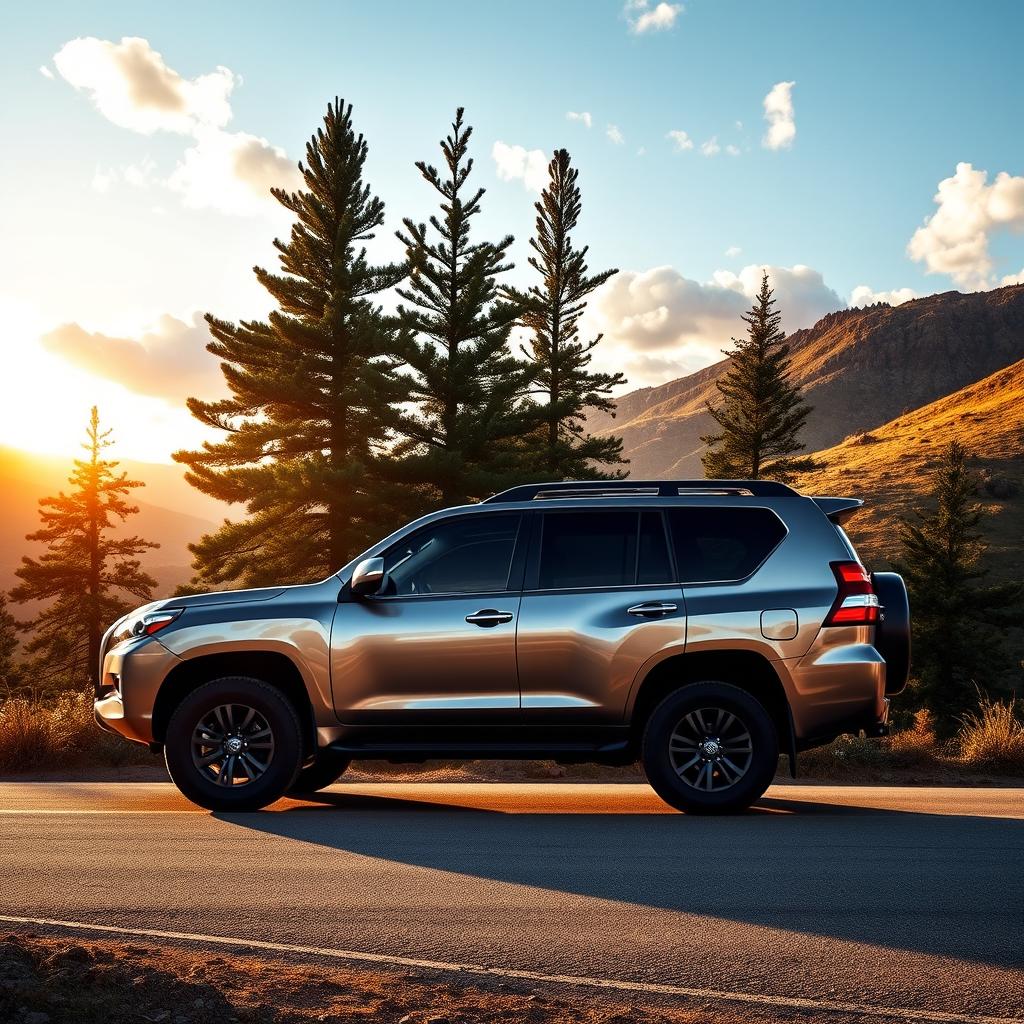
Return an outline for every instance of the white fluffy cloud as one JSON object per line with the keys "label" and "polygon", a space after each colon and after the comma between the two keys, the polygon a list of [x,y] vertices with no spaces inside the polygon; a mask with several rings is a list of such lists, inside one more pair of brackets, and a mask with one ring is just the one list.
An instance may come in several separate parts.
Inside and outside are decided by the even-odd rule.
{"label": "white fluffy cloud", "polygon": [[193,79],[186,79],[166,65],[161,54],[152,48],[146,39],[126,36],[118,43],[91,37],[70,40],[54,55],[54,63],[59,73],[77,90],[86,91],[99,111],[115,124],[147,135],[160,130],[190,135],[199,124],[223,127],[231,118],[229,97],[237,81],[233,73],[224,66]]}
{"label": "white fluffy cloud", "polygon": [[599,290],[588,313],[588,326],[606,336],[599,350],[602,366],[624,369],[633,386],[658,383],[686,374],[717,360],[731,338],[743,332],[742,316],[760,286],[762,271],[766,270],[783,315],[783,327],[788,331],[809,326],[827,313],[847,306],[838,294],[826,285],[820,273],[806,266],[781,267],[750,265],[735,273],[719,269],[708,283],[688,279],[668,265],[641,272],[621,271]]}
{"label": "white fluffy cloud", "polygon": [[648,0],[627,0],[624,11],[632,33],[641,34],[652,31],[663,31],[673,27],[679,15],[683,12],[684,8],[682,4],[665,2],[663,0],[652,7]]}
{"label": "white fluffy cloud", "polygon": [[989,249],[990,235],[999,230],[1024,231],[1024,176],[1014,176],[1001,171],[989,185],[987,171],[974,169],[970,163],[960,162],[954,175],[941,181],[934,199],[938,208],[913,235],[907,247],[908,254],[913,260],[924,263],[928,272],[948,274],[960,287],[980,289],[990,286],[993,265]]}
{"label": "white fluffy cloud", "polygon": [[1001,287],[1013,285],[1024,284],[1024,268],[1019,273],[1006,275],[1001,278],[999,283]]}
{"label": "white fluffy cloud", "polygon": [[492,156],[495,162],[498,177],[502,180],[522,180],[526,188],[539,193],[543,190],[548,180],[548,156],[540,149],[530,150],[518,145],[509,145],[501,141],[496,141],[492,148]]}
{"label": "white fluffy cloud", "polygon": [[168,132],[188,136],[193,140],[170,176],[157,177],[150,166],[143,179],[128,168],[121,172],[99,172],[93,182],[101,191],[122,180],[133,185],[160,184],[178,192],[187,206],[245,215],[278,209],[269,192],[271,185],[292,189],[301,184],[298,172],[283,150],[252,134],[224,130],[232,115],[230,96],[239,79],[225,66],[192,79],[182,78],[144,38],[124,37],[119,43],[88,37],[67,42],[54,57],[54,64],[63,79],[89,96],[99,112],[116,125],[141,133]]}
{"label": "white fluffy cloud", "polygon": [[790,147],[796,135],[795,116],[792,96],[792,92],[795,82],[791,81],[784,81],[775,84],[764,99],[764,118],[769,126],[762,143],[766,149],[777,150]]}
{"label": "white fluffy cloud", "polygon": [[738,256],[742,253],[742,248],[737,246],[731,246],[725,250],[724,255],[729,258],[734,258]]}
{"label": "white fluffy cloud", "polygon": [[592,126],[592,116],[590,112],[584,111],[580,112],[570,111],[566,115],[567,119],[571,121],[576,121],[581,122],[589,130]]}
{"label": "white fluffy cloud", "polygon": [[694,149],[694,143],[686,131],[680,130],[671,130],[666,134],[666,138],[672,140],[676,151],[687,151]]}
{"label": "white fluffy cloud", "polygon": [[700,149],[701,154],[706,157],[713,157],[718,155],[721,151],[721,147],[718,142],[717,137],[713,137],[701,144]]}
{"label": "white fluffy cloud", "polygon": [[609,124],[606,129],[606,136],[613,144],[620,145],[624,143],[625,139],[623,134],[617,125],[613,124]]}
{"label": "white fluffy cloud", "polygon": [[120,384],[137,394],[152,396],[182,405],[187,396],[210,397],[222,390],[223,383],[217,360],[205,350],[211,338],[206,325],[198,313],[189,322],[164,314],[151,329],[138,339],[116,337],[87,331],[77,323],[65,324],[43,335],[41,341],[43,348],[59,355],[91,374]]}
{"label": "white fluffy cloud", "polygon": [[886,303],[892,306],[896,306],[918,297],[918,293],[907,287],[889,290],[876,291],[865,285],[859,285],[853,289],[849,301],[849,307],[862,307],[879,303]]}

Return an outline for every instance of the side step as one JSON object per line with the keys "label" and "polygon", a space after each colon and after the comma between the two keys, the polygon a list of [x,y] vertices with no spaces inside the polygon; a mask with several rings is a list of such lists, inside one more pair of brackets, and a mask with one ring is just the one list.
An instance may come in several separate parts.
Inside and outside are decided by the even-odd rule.
{"label": "side step", "polygon": [[551,759],[567,763],[592,762],[622,764],[631,762],[628,740],[622,740],[602,744],[584,743],[488,742],[451,741],[437,742],[356,742],[339,740],[330,744],[328,749],[353,759],[374,759],[405,763],[436,759],[489,759],[512,760]]}

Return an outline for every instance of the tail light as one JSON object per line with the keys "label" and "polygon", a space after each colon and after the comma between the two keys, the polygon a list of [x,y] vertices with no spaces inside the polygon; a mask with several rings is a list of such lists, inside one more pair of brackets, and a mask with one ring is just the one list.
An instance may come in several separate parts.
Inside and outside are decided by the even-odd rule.
{"label": "tail light", "polygon": [[879,620],[880,606],[878,597],[875,593],[870,576],[860,563],[853,561],[831,562],[838,586],[838,594],[823,625],[875,625]]}

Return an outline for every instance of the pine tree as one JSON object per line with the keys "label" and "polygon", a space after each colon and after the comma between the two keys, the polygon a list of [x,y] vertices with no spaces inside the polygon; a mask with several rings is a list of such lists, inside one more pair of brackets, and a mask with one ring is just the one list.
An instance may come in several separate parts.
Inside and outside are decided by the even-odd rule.
{"label": "pine tree", "polygon": [[334,572],[387,528],[388,516],[377,461],[393,405],[406,397],[394,371],[395,331],[371,297],[394,286],[406,274],[402,265],[370,265],[364,244],[384,221],[384,204],[362,180],[368,145],[352,126],[352,107],[336,99],[327,109],[323,125],[307,144],[301,191],[270,190],[279,203],[296,216],[288,241],[275,240],[282,272],[276,275],[257,266],[253,273],[278,306],[264,322],[231,323],[206,315],[214,340],[207,349],[219,358],[231,397],[215,402],[188,400],[195,418],[228,434],[220,443],[206,443],[200,452],[177,452],[174,458],[188,466],[187,479],[204,493],[247,508],[246,520],[227,523],[194,547],[195,587],[234,582],[250,585],[300,581]]}
{"label": "pine tree", "polygon": [[799,473],[823,467],[810,457],[795,458],[804,448],[798,437],[812,408],[802,399],[799,386],[790,380],[791,360],[767,273],[763,273],[760,290],[750,311],[742,316],[748,326],[746,340],[733,339],[735,348],[731,353],[732,366],[715,384],[723,400],[718,407],[706,402],[706,409],[721,429],[719,433],[705,435],[701,439],[709,448],[702,460],[707,478],[772,479],[787,482]]}
{"label": "pine tree", "polygon": [[549,181],[536,205],[536,236],[529,241],[536,255],[529,257],[529,264],[540,274],[543,281],[524,292],[509,287],[503,290],[508,298],[523,308],[519,323],[530,331],[529,350],[522,350],[532,361],[533,394],[545,399],[535,410],[540,429],[533,438],[537,446],[527,454],[537,473],[550,480],[612,477],[593,464],[623,464],[621,438],[585,434],[586,409],[594,409],[614,414],[614,404],[609,396],[612,388],[625,382],[623,374],[594,373],[588,369],[593,351],[603,336],[584,342],[579,340],[579,325],[589,294],[619,271],[612,269],[589,275],[586,260],[588,248],[576,249],[571,238],[582,208],[577,169],[572,167],[569,152],[557,149],[548,167]]}
{"label": "pine tree", "polygon": [[463,108],[458,108],[451,132],[441,144],[445,167],[444,174],[425,162],[416,162],[420,174],[440,196],[440,214],[431,216],[428,225],[406,218],[397,237],[406,247],[411,276],[407,286],[398,290],[405,303],[398,313],[404,332],[404,358],[411,372],[407,379],[408,399],[417,407],[394,424],[401,439],[395,449],[403,479],[431,488],[434,500],[449,505],[484,497],[516,479],[516,451],[526,424],[521,397],[527,385],[525,367],[509,352],[508,339],[520,309],[500,296],[495,278],[512,267],[506,261],[511,235],[495,243],[470,241],[471,220],[479,213],[484,190],[466,191],[474,161],[466,155],[472,129],[463,123]]}
{"label": "pine tree", "polygon": [[967,453],[956,440],[948,446],[934,475],[934,511],[916,511],[914,519],[903,521],[900,532],[902,556],[894,565],[907,582],[912,612],[914,678],[904,700],[915,707],[927,707],[936,716],[938,731],[947,736],[956,731],[959,716],[977,704],[979,690],[999,690],[1008,659],[998,627],[1021,623],[1024,587],[1021,583],[983,584],[988,572],[980,563],[987,547],[978,528],[984,511],[974,497],[979,482],[967,467]]}
{"label": "pine tree", "polygon": [[20,681],[20,667],[16,662],[15,657],[19,644],[16,621],[8,608],[7,595],[0,591],[0,693],[8,694],[17,687]]}
{"label": "pine tree", "polygon": [[[151,600],[156,581],[142,571],[137,555],[158,545],[135,536],[113,537],[113,530],[139,510],[124,498],[142,483],[116,471],[118,463],[103,457],[103,451],[111,445],[110,430],[101,430],[97,408],[93,406],[84,447],[88,458],[74,461],[70,491],[39,500],[42,527],[25,539],[47,544],[47,550],[37,558],[25,556],[15,574],[22,580],[9,594],[15,602],[52,602],[22,627],[32,634],[24,649],[31,659],[27,669],[36,685],[51,690],[57,681],[66,686],[83,685],[95,675],[102,633],[108,625],[134,605]],[[125,594],[134,599],[126,604]]]}

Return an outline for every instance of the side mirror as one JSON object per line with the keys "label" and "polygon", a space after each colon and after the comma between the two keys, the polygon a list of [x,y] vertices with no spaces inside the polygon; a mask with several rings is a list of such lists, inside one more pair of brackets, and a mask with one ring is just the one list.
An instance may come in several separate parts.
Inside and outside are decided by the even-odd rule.
{"label": "side mirror", "polygon": [[371,596],[381,592],[387,580],[387,574],[384,568],[384,560],[380,557],[372,557],[363,560],[355,568],[351,581],[351,589],[353,594],[361,596]]}

